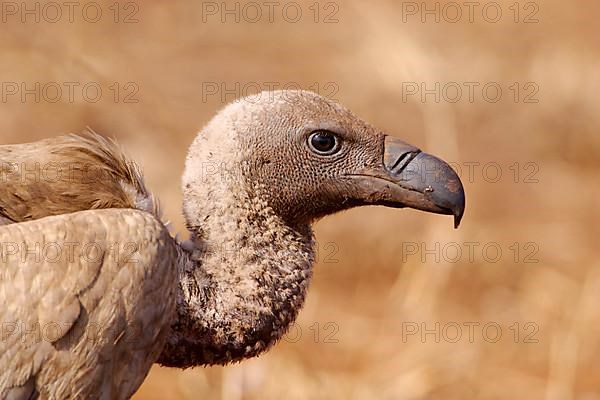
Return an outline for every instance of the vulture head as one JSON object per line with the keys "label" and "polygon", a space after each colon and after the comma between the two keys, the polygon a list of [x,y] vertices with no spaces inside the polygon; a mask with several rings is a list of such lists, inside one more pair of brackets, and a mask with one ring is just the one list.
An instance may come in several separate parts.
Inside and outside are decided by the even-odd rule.
{"label": "vulture head", "polygon": [[453,215],[457,227],[463,214],[465,203],[463,188],[458,176],[445,162],[373,127],[336,102],[307,91],[278,91],[262,93],[239,100],[221,110],[201,132],[190,147],[183,177],[184,204],[183,211],[192,237],[184,246],[191,260],[183,265],[176,322],[159,360],[162,365],[181,367],[227,363],[258,355],[274,344],[286,332],[302,307],[310,280],[315,253],[311,223],[323,216],[361,205],[378,205],[413,208],[436,213]]}
{"label": "vulture head", "polygon": [[453,215],[455,228],[460,222],[465,208],[465,197],[460,179],[447,163],[370,125],[336,102],[309,91],[277,91],[265,92],[242,99],[227,106],[211,121],[193,143],[188,156],[183,181],[185,200],[185,214],[189,225],[204,222],[216,211],[213,205],[222,205],[226,194],[233,194],[235,204],[244,204],[248,198],[263,202],[288,223],[295,225],[309,224],[320,217],[357,206],[368,205],[381,205],[398,208],[407,207],[435,213]]}

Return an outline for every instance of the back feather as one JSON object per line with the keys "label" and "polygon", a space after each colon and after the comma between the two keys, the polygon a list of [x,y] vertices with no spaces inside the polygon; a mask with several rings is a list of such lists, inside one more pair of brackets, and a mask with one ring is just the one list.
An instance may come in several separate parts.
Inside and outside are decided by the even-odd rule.
{"label": "back feather", "polygon": [[151,213],[160,220],[160,209],[157,201],[145,184],[141,170],[136,163],[131,160],[114,140],[104,138],[90,129],[80,135],[69,135],[26,144],[8,145],[0,146],[0,225],[38,219],[48,216],[64,214],[91,209],[124,208],[138,209]]}

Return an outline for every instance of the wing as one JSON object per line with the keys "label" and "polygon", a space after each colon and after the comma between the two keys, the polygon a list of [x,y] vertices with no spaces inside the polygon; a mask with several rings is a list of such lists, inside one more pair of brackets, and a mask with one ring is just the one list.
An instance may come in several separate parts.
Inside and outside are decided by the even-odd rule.
{"label": "wing", "polygon": [[128,398],[140,385],[154,361],[158,358],[175,311],[175,292],[177,285],[177,246],[162,223],[146,212],[126,209],[106,209],[44,218],[35,221],[0,226],[0,365],[0,398],[24,399],[45,398]]}
{"label": "wing", "polygon": [[146,187],[139,167],[125,155],[121,148],[114,142],[92,132],[88,132],[81,135],[69,135],[26,144],[0,146],[0,225],[37,219],[53,215],[58,215],[92,209],[121,208],[133,208],[147,211],[159,217],[157,202]]}

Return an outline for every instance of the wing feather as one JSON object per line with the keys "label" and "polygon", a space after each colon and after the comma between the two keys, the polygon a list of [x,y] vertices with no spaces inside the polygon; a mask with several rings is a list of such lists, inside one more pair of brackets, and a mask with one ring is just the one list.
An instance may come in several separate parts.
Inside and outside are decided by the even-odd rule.
{"label": "wing feather", "polygon": [[116,142],[89,131],[79,135],[70,135],[48,139],[32,143],[0,146],[0,225],[37,219],[48,216],[65,214],[92,209],[123,208],[140,209],[151,213],[160,218],[158,202],[145,185],[141,170],[135,162],[130,159]]}
{"label": "wing feather", "polygon": [[138,387],[160,353],[174,313],[177,272],[177,247],[164,225],[149,213],[130,209],[107,209],[85,211],[26,222],[0,226],[0,365],[0,398],[26,399],[38,396],[45,398],[128,398]]}

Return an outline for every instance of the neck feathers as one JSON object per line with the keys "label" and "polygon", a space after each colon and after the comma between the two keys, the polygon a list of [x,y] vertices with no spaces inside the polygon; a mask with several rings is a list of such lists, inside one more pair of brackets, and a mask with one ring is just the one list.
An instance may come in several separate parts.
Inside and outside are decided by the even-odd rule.
{"label": "neck feathers", "polygon": [[181,281],[176,321],[170,338],[159,361],[163,365],[181,367],[200,365],[223,364],[255,356],[272,346],[287,330],[296,317],[303,304],[311,275],[314,256],[312,231],[309,226],[291,227],[281,219],[263,202],[255,198],[226,196],[203,218],[202,229],[193,230],[191,250],[180,250]]}

